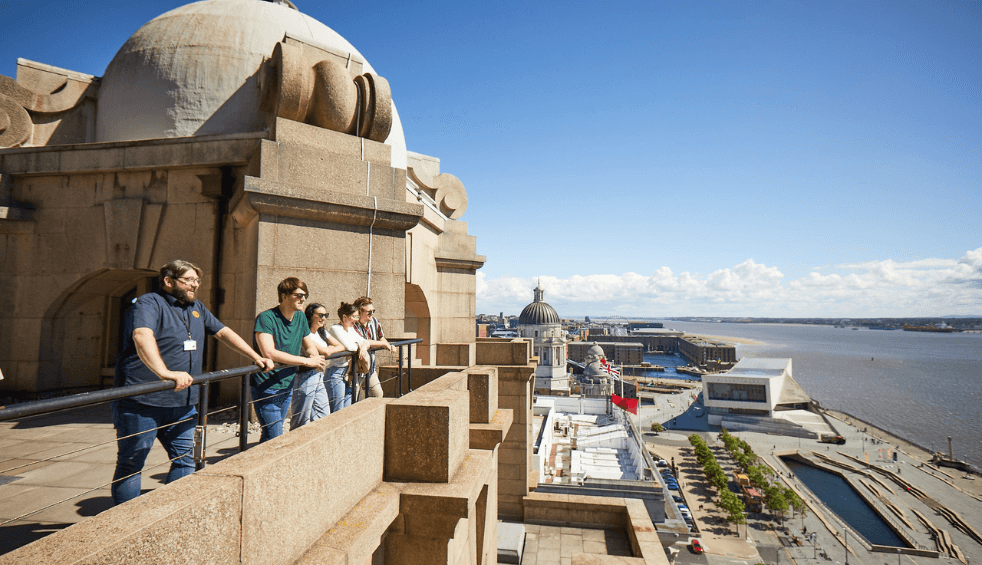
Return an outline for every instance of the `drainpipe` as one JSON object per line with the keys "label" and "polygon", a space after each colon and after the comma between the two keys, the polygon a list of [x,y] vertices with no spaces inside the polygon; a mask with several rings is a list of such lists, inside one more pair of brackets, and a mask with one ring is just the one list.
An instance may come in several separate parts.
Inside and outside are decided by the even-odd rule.
{"label": "drainpipe", "polygon": [[[215,215],[213,261],[211,268],[211,275],[214,279],[211,294],[211,311],[221,320],[221,307],[224,303],[225,293],[220,283],[221,279],[224,236],[224,229],[228,217],[229,203],[234,191],[235,177],[231,166],[222,166],[221,171],[221,190],[220,195],[215,197],[216,203]],[[208,362],[211,370],[216,369],[218,345],[210,348],[208,352]],[[221,383],[215,383],[214,390],[216,398],[220,390]]]}

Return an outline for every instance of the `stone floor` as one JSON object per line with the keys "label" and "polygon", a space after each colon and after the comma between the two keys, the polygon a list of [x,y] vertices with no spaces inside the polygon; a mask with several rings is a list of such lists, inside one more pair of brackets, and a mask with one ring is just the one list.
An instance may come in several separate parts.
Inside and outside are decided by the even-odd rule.
{"label": "stone floor", "polygon": [[[97,514],[111,506],[109,486],[113,476],[117,449],[109,405],[98,405],[90,407],[8,422],[0,422],[0,555]],[[231,427],[227,424],[208,424],[207,462],[213,463],[238,451],[237,426]],[[155,442],[143,473],[142,488],[146,491],[161,486],[169,468],[168,457],[159,442]]]}
{"label": "stone floor", "polygon": [[624,530],[590,529],[525,524],[526,538],[522,561],[522,565],[570,565],[573,553],[622,556],[632,556],[630,543]]}

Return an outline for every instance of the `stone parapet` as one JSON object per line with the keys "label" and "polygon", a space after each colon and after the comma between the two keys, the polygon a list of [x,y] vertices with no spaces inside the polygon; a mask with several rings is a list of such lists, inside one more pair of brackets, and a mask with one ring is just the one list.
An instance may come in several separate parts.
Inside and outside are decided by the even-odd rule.
{"label": "stone parapet", "polygon": [[490,423],[498,408],[498,387],[497,368],[492,366],[473,366],[463,371],[467,376],[467,389],[470,395],[470,423]]}
{"label": "stone parapet", "polygon": [[[512,423],[512,409],[497,408],[497,370],[493,367],[473,367],[433,377],[417,391],[398,399],[370,398],[215,464],[187,477],[0,557],[0,564],[55,562],[60,563],[235,563],[285,565],[296,563],[365,563],[384,557],[385,563],[448,563],[493,564],[496,556],[496,522],[499,512],[499,448]],[[472,413],[471,402],[481,405]]]}
{"label": "stone parapet", "polygon": [[468,444],[468,393],[449,389],[439,392],[419,391],[410,396],[392,401],[387,406],[385,428],[385,480],[403,482],[448,482],[463,461]]}
{"label": "stone parapet", "polygon": [[531,340],[523,339],[489,338],[477,338],[476,364],[481,365],[529,365],[533,356]]}
{"label": "stone parapet", "polygon": [[242,535],[242,481],[234,478],[195,474],[142,496],[9,553],[0,556],[0,564],[11,565],[42,563],[57,563],[61,565],[75,565],[105,563],[151,564],[159,563],[192,565],[199,563],[240,564],[240,542]]}
{"label": "stone parapet", "polygon": [[572,556],[571,563],[581,565],[632,563],[651,565],[669,565],[668,560],[643,502],[637,499],[534,493],[524,498],[526,523],[589,528],[624,528],[631,543],[634,559],[612,556],[601,556],[580,554]]}
{"label": "stone parapet", "polygon": [[513,410],[497,410],[494,416],[489,423],[470,423],[470,449],[480,449],[489,450],[494,449],[504,441],[507,431],[510,428],[513,421]]}
{"label": "stone parapet", "polygon": [[[532,384],[535,369],[534,365],[497,365],[498,406],[512,411],[513,420],[499,449],[503,462],[499,463],[498,492],[498,505],[499,517],[508,519],[521,521],[524,516],[522,499],[537,485],[537,475],[534,470],[533,461],[534,440],[532,430],[533,419],[532,410]],[[488,343],[480,339],[478,345],[479,353]],[[529,343],[520,340],[519,344]]]}
{"label": "stone parapet", "polygon": [[[419,390],[435,380],[466,368],[465,366],[445,366],[423,367],[413,366],[412,371],[412,382],[410,383],[407,367],[403,369],[402,388],[402,394],[406,395],[412,391]],[[399,380],[398,375],[398,366],[381,366],[379,370],[379,377],[385,397],[390,398],[399,396],[398,391]],[[466,382],[457,389],[466,391]],[[457,378],[466,380],[462,372]],[[444,385],[438,385],[441,390]]]}
{"label": "stone parapet", "polygon": [[381,399],[367,399],[337,413],[300,428],[200,471],[195,475],[237,477],[242,483],[242,534],[241,563],[276,565],[293,563],[352,508],[360,502],[383,481],[385,427],[387,402]]}

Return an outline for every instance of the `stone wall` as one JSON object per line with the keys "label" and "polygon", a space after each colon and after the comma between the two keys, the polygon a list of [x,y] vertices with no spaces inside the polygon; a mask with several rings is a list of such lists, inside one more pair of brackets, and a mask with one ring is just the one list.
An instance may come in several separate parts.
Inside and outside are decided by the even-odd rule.
{"label": "stone wall", "polygon": [[415,392],[398,399],[369,399],[263,444],[0,557],[0,564],[54,562],[66,564],[97,563],[241,563],[282,565],[300,562],[335,563],[368,563],[376,555],[391,564],[457,563],[478,565],[496,562],[496,529],[498,489],[498,447],[512,423],[512,410],[498,408],[496,368],[473,367],[435,378]]}

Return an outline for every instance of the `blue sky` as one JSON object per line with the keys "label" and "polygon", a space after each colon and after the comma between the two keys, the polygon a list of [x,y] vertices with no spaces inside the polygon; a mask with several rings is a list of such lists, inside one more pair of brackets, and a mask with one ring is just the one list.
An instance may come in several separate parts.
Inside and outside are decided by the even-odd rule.
{"label": "blue sky", "polygon": [[[531,300],[536,279],[542,280],[547,300],[563,315],[902,316],[982,313],[982,1],[651,2],[372,2],[295,0],[299,8],[342,34],[389,80],[411,150],[441,158],[443,170],[459,177],[468,189],[469,206],[464,218],[488,262],[479,272],[477,311],[516,313]],[[13,77],[17,56],[99,76],[121,44],[144,22],[184,2],[60,2],[0,0],[0,74]]]}

